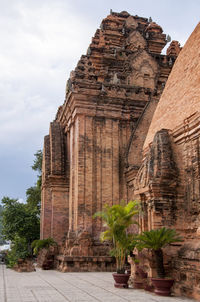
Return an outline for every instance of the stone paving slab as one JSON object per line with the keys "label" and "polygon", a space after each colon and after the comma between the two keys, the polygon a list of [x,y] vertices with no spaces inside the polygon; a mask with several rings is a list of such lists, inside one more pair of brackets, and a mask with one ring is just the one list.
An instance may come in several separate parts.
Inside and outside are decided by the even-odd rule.
{"label": "stone paving slab", "polygon": [[0,302],[64,302],[68,301],[73,302],[93,302],[97,301],[104,302],[178,302],[182,301],[187,302],[191,302],[195,300],[185,298],[171,297],[159,297],[152,293],[148,293],[142,290],[131,289],[118,289],[113,286],[113,281],[112,274],[103,272],[81,273],[61,273],[53,270],[49,271],[36,270],[36,272],[26,273],[18,273],[5,267],[5,265],[0,265]]}

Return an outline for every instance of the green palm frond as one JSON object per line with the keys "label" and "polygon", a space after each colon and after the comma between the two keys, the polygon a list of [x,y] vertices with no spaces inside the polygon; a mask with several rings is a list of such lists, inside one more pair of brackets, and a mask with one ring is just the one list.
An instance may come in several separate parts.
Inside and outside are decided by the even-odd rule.
{"label": "green palm frond", "polygon": [[107,230],[103,232],[100,234],[100,240],[102,241],[106,241],[107,240],[112,241],[112,237],[113,238],[111,230]]}
{"label": "green palm frond", "polygon": [[120,204],[112,205],[114,206],[105,205],[103,211],[95,213],[94,218],[99,217],[103,219],[104,225],[107,229],[107,230],[101,233],[100,237],[101,241],[109,240],[113,242],[114,248],[112,251],[112,255],[116,256],[117,268],[123,268],[125,262],[125,258],[129,250],[133,249],[133,242],[134,244],[133,237],[134,235],[127,234],[127,230],[130,225],[139,223],[133,217],[138,214],[140,210],[139,202],[135,201],[130,201],[126,206],[123,200]]}
{"label": "green palm frond", "polygon": [[171,229],[163,227],[164,228],[149,231],[145,231],[141,234],[137,236],[136,241],[136,245],[140,250],[144,248],[152,249],[154,250],[158,250],[164,247],[169,244],[174,242],[178,242],[182,241],[181,237],[178,235],[174,229]]}

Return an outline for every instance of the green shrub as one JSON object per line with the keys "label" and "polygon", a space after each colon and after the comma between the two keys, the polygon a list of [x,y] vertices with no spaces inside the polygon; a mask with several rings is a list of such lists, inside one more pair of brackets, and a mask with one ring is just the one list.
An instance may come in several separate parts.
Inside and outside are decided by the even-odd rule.
{"label": "green shrub", "polygon": [[11,268],[16,264],[18,259],[24,259],[31,256],[31,254],[27,247],[28,245],[26,239],[18,237],[15,237],[14,242],[11,247],[11,248],[10,252],[9,250],[6,256],[6,263],[7,267]]}
{"label": "green shrub", "polygon": [[31,246],[33,250],[33,254],[36,255],[37,255],[40,249],[44,248],[48,248],[50,246],[54,245],[54,246],[58,244],[53,240],[55,239],[51,238],[46,238],[48,239],[38,240],[34,240],[31,245]]}

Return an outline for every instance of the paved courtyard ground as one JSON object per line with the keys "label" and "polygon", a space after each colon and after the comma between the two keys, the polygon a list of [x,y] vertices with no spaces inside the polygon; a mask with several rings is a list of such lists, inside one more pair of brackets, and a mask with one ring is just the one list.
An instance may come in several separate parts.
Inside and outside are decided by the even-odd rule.
{"label": "paved courtyard ground", "polygon": [[194,301],[186,298],[168,297],[159,297],[154,294],[148,293],[142,290],[128,289],[116,289],[113,285],[113,281],[111,273],[61,273],[53,270],[47,271],[37,270],[36,272],[28,273],[18,273],[6,268],[5,265],[0,265],[0,302],[64,302],[68,301],[73,302],[92,302],[96,301],[107,302],[128,302],[126,301],[134,302],[178,302],[182,301],[189,302]]}

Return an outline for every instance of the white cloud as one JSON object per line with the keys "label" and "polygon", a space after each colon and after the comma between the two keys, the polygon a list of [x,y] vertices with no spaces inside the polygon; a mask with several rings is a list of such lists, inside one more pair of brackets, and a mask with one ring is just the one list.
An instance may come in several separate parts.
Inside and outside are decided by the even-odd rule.
{"label": "white cloud", "polygon": [[[1,41],[0,62],[0,97],[1,113],[0,126],[1,130],[0,137],[0,144],[7,144],[11,145],[25,141],[29,135],[35,140],[48,129],[48,124],[54,117],[56,113],[57,107],[63,103],[65,90],[65,84],[70,72],[75,66],[81,54],[85,52],[97,26],[94,22],[95,15],[99,15],[98,11],[90,11],[89,6],[90,1],[80,2],[59,0],[55,1],[51,0],[35,1],[31,0],[27,1],[23,0],[10,0],[7,4],[4,0],[0,0],[0,37]],[[116,9],[120,10],[125,4],[115,2]],[[111,0],[104,9],[109,13],[108,5],[112,8],[113,2]],[[152,16],[149,1],[145,8],[150,10],[149,14]],[[177,35],[177,31],[173,34],[169,32],[173,39]],[[133,5],[131,1],[126,1],[128,6]],[[92,15],[92,18],[86,18],[86,14]],[[102,12],[100,19],[105,16],[105,12]],[[180,30],[180,36],[183,36],[183,30]],[[90,8],[94,10],[94,2]],[[181,40],[182,44],[185,38],[185,36]]]}
{"label": "white cloud", "polygon": [[[88,42],[84,35],[91,30],[90,25],[82,21],[80,17],[76,16],[70,14],[70,8],[63,2],[49,1],[49,5],[35,5],[33,1],[26,2],[20,1],[12,2],[9,16],[9,10],[7,9],[4,17],[0,19],[0,33],[1,41],[4,41],[1,47],[0,64],[0,93],[1,113],[0,126],[1,130],[0,135],[0,144],[7,144],[11,145],[24,142],[29,137],[36,140],[38,136],[43,135],[44,129],[48,129],[49,121],[54,118],[58,106],[63,103],[65,90],[65,83],[71,70],[79,58],[81,53],[80,49],[87,48]],[[4,6],[4,10],[9,7]]]}
{"label": "white cloud", "polygon": [[8,0],[0,0],[0,107],[1,111],[0,120],[0,162],[1,166],[0,181],[1,185],[0,196],[6,195],[25,199],[25,189],[32,184],[34,177],[30,167],[32,163],[34,152],[42,147],[43,136],[48,134],[49,122],[54,119],[58,106],[64,102],[65,84],[70,72],[75,66],[81,55],[85,53],[95,31],[102,19],[108,15],[111,7],[114,11],[126,10],[130,13],[146,17],[150,17],[163,27],[164,32],[183,43],[192,31],[199,19],[200,2],[196,0],[191,1],[181,0],[174,1],[142,0],[128,0],[124,2],[117,0],[104,0],[100,2],[89,0]]}

